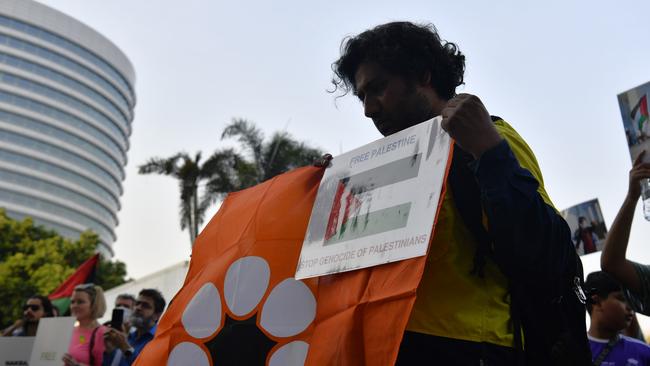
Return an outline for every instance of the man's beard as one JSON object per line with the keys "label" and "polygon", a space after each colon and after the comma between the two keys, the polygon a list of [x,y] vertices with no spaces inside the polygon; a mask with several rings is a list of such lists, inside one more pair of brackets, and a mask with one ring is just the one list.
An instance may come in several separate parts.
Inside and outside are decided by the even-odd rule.
{"label": "man's beard", "polygon": [[23,324],[26,325],[34,325],[38,324],[39,320],[34,318],[30,318],[23,316]]}
{"label": "man's beard", "polygon": [[134,314],[130,316],[130,322],[131,326],[135,327],[135,328],[147,330],[151,328],[155,323],[153,316],[147,317],[142,316]]}

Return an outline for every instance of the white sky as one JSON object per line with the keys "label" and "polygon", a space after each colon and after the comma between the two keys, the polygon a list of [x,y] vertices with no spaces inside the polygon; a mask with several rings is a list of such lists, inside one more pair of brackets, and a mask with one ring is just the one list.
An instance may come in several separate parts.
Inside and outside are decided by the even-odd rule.
{"label": "white sky", "polygon": [[[137,103],[134,123],[115,250],[116,258],[127,263],[129,276],[137,278],[190,257],[189,235],[179,229],[177,184],[171,177],[137,175],[137,167],[151,157],[168,157],[179,151],[203,151],[204,157],[229,143],[220,141],[221,130],[234,117],[243,117],[255,122],[268,134],[286,128],[293,136],[337,155],[381,137],[353,97],[339,99],[336,106],[330,93],[331,63],[338,57],[341,39],[383,22],[399,19],[434,23],[443,38],[457,43],[467,58],[466,85],[458,90],[480,96],[490,112],[510,122],[534,149],[543,173],[547,190],[559,210],[592,198],[598,197],[609,229],[627,189],[627,177],[631,164],[615,95],[650,80],[650,2],[641,0],[612,2],[564,1],[525,2],[519,1],[336,1],[319,2],[303,1],[111,0],[41,0],[47,4],[82,21],[111,39],[130,59],[135,66]],[[638,204],[630,242],[629,257],[650,264],[650,223],[645,221]],[[598,269],[598,253],[583,258],[586,273]]]}

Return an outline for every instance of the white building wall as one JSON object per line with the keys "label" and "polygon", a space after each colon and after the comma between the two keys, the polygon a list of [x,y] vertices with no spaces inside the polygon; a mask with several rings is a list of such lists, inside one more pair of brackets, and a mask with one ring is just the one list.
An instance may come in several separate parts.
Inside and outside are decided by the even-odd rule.
{"label": "white building wall", "polygon": [[134,280],[122,285],[109,290],[105,292],[107,304],[107,311],[105,315],[100,321],[102,323],[110,320],[115,301],[118,295],[126,293],[134,295],[136,298],[141,289],[147,288],[152,288],[157,289],[162,293],[167,305],[181,288],[183,284],[189,268],[189,261],[182,262],[141,278]]}

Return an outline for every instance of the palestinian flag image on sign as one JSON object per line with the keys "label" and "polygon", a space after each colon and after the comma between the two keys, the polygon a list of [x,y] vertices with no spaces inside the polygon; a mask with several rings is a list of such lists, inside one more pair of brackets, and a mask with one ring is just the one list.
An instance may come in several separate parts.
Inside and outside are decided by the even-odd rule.
{"label": "palestinian flag image on sign", "polygon": [[[298,280],[294,276],[322,177],[329,168],[305,167],[283,174],[252,188],[229,194],[218,211],[196,240],[188,273],[183,286],[172,300],[159,323],[154,339],[149,342],[135,362],[136,366],[160,365],[175,366],[257,365],[280,366],[325,365],[391,365],[395,363],[401,339],[408,321],[426,261],[423,256],[358,270]],[[446,161],[449,147],[425,145],[421,159],[438,154],[442,164]],[[349,212],[357,212],[356,201],[350,200]],[[361,211],[366,199],[360,196],[359,202]],[[330,216],[324,217],[323,234]]]}
{"label": "palestinian flag image on sign", "polygon": [[[622,93],[617,96],[627,142],[630,153],[631,160],[634,161],[642,151],[650,151],[650,116],[648,106],[648,96],[650,93],[650,82],[643,84]],[[644,155],[644,162],[650,162],[650,154]]]}
{"label": "palestinian flag image on sign", "polygon": [[450,138],[442,128],[438,117],[369,144],[334,158],[321,181],[305,238],[296,275],[298,279],[352,270],[425,255],[427,250],[434,219],[436,215],[449,160]]}

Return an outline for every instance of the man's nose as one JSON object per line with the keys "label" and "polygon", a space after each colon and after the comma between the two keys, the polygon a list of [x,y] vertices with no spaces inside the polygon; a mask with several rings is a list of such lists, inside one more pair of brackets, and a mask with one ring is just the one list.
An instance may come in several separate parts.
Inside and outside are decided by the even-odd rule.
{"label": "man's nose", "polygon": [[363,102],[364,108],[364,112],[365,116],[369,118],[373,118],[376,117],[381,110],[381,104],[377,98],[370,96],[366,96]]}

